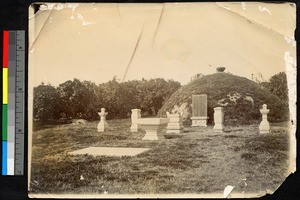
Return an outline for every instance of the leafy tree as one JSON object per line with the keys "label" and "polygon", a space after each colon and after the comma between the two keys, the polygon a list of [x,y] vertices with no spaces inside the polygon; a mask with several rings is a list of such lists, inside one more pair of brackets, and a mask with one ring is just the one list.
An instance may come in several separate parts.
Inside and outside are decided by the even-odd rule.
{"label": "leafy tree", "polygon": [[108,118],[125,118],[129,116],[130,116],[131,110],[131,109],[139,107],[137,101],[137,96],[138,92],[137,88],[139,84],[139,81],[133,80],[135,81],[130,81],[122,83],[116,82],[118,81],[114,78],[106,83],[99,85],[101,92],[101,94],[100,94],[103,98],[103,103],[102,107],[105,107],[109,112]]}
{"label": "leafy tree", "polygon": [[99,115],[96,113],[100,112],[101,106],[101,105],[103,102],[103,97],[101,96],[99,91],[101,91],[99,87],[94,83],[90,81],[83,81],[82,84],[83,84],[86,91],[86,93],[85,93],[88,97],[89,99],[84,103],[86,103],[84,112],[83,113],[83,118],[90,120],[92,120],[99,119]]}
{"label": "leafy tree", "polygon": [[285,72],[281,72],[271,77],[269,83],[269,88],[272,93],[276,95],[281,99],[284,101],[288,101],[288,94],[287,79],[286,74]]}
{"label": "leafy tree", "polygon": [[60,116],[60,111],[61,113],[60,106],[60,96],[58,90],[54,87],[50,85],[45,85],[43,82],[42,84],[36,87],[34,87],[33,92],[34,96],[33,103],[33,111],[34,119],[38,119],[42,121],[46,121],[54,119],[58,119]]}
{"label": "leafy tree", "polygon": [[180,83],[172,80],[167,81],[161,78],[157,78],[155,79],[151,79],[148,81],[143,79],[141,82],[138,92],[139,92],[138,99],[138,103],[143,111],[148,113],[151,115],[156,115],[158,111],[162,106],[165,101],[177,90],[179,89],[180,85]]}
{"label": "leafy tree", "polygon": [[123,83],[119,83],[114,77],[112,80],[98,86],[101,88],[103,99],[103,105],[109,112],[108,118],[125,118],[130,116],[131,109],[136,108],[140,108],[143,113],[148,113],[148,115],[155,115],[162,105],[165,100],[169,98],[172,93],[180,87],[179,83],[172,80],[167,81],[163,79],[152,79],[148,81],[144,79],[140,80],[136,80],[128,81]]}
{"label": "leafy tree", "polygon": [[286,73],[284,72],[280,72],[280,73],[273,75],[267,83],[267,81],[263,82],[262,82],[259,84],[266,88],[272,93],[280,98],[282,102],[286,105],[288,105],[288,90]]}
{"label": "leafy tree", "polygon": [[120,118],[122,115],[122,110],[123,110],[121,105],[122,103],[122,93],[121,84],[117,82],[115,76],[112,80],[100,85],[99,87],[101,88],[101,95],[103,99],[103,105],[100,106],[106,108],[109,112],[108,118]]}
{"label": "leafy tree", "polygon": [[140,105],[138,104],[138,100],[140,84],[141,81],[135,80],[131,80],[133,81],[128,81],[123,83],[122,85],[123,97],[124,106],[129,113],[131,112],[131,109],[138,108],[140,108]]}
{"label": "leafy tree", "polygon": [[61,100],[61,109],[64,114],[67,118],[79,118],[92,119],[96,118],[97,113],[93,111],[95,111],[95,102],[99,101],[99,100],[96,95],[97,86],[93,83],[89,81],[85,81],[81,82],[80,80],[75,78],[73,81],[69,80],[62,84],[60,84],[58,88],[60,92]]}

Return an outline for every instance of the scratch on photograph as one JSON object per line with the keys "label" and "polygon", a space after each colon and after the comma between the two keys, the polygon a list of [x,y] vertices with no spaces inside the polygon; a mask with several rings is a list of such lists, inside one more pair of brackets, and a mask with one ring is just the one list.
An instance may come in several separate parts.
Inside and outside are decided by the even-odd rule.
{"label": "scratch on photograph", "polygon": [[85,198],[151,197],[156,198],[176,197],[187,198],[213,197],[217,198],[258,197],[275,192],[289,174],[295,171],[296,145],[295,133],[296,127],[296,43],[294,36],[296,17],[296,5],[291,3],[250,3],[226,2],[220,3],[55,3],[35,3],[29,7],[29,118],[29,197],[60,198],[72,197]]}

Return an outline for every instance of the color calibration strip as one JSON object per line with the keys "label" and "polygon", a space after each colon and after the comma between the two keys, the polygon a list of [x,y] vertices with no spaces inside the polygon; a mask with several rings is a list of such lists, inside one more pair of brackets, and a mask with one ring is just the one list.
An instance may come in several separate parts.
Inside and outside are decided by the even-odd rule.
{"label": "color calibration strip", "polygon": [[8,97],[8,54],[9,32],[4,30],[3,35],[3,68],[2,72],[3,88],[3,93],[2,98],[3,96],[2,103],[2,175],[7,175],[8,173],[8,161],[7,163],[8,158],[7,135],[8,134],[7,125],[8,109],[7,111]]}
{"label": "color calibration strip", "polygon": [[23,175],[24,150],[24,99],[25,55],[25,31],[3,31],[3,83],[2,116],[2,175]]}

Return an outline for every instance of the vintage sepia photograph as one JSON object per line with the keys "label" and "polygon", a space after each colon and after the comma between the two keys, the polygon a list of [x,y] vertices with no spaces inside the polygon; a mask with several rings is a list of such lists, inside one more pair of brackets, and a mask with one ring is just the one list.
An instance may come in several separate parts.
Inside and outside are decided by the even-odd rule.
{"label": "vintage sepia photograph", "polygon": [[296,168],[296,42],[294,36],[296,25],[296,5],[292,3],[224,2],[196,2],[192,3],[34,3],[29,8],[29,18],[28,123],[29,131],[28,186],[29,196],[33,198],[175,198],[243,198],[258,197],[274,193]]}

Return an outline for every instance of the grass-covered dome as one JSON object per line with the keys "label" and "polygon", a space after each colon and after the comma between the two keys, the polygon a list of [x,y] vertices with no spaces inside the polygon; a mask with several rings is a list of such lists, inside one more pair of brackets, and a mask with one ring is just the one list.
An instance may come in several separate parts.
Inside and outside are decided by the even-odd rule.
{"label": "grass-covered dome", "polygon": [[175,92],[164,104],[157,114],[161,117],[166,116],[166,112],[180,113],[183,117],[184,123],[186,125],[191,123],[190,117],[192,116],[192,110],[191,106],[192,102],[192,95],[201,94],[207,94],[207,98],[209,123],[213,123],[213,108],[220,106],[224,107],[224,124],[243,124],[258,123],[261,119],[260,110],[263,104],[267,104],[269,110],[268,119],[271,122],[276,122],[287,121],[289,118],[289,110],[278,97],[274,95],[265,88],[257,83],[246,78],[233,75],[228,73],[219,72],[214,74],[204,76],[195,79]]}

